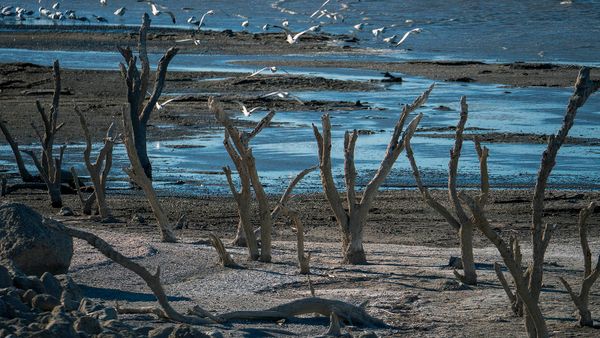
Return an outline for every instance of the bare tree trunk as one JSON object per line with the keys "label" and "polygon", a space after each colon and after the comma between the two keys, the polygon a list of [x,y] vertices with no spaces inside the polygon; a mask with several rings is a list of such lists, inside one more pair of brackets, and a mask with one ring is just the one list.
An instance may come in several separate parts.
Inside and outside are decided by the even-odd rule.
{"label": "bare tree trunk", "polygon": [[[240,217],[236,239],[241,242],[240,227],[244,229],[245,240],[249,250],[250,258],[266,262],[271,262],[271,250],[272,222],[271,213],[267,197],[257,172],[252,150],[249,146],[250,140],[261,132],[270,122],[276,113],[271,111],[260,121],[251,132],[241,131],[233,125],[232,121],[228,118],[219,102],[212,97],[208,99],[209,109],[214,113],[217,120],[225,129],[224,145],[238,172],[241,183],[241,189],[238,193],[233,182],[229,168],[224,168],[230,188],[238,205],[238,212]],[[261,233],[261,253],[257,256],[258,246],[250,219],[251,187],[254,189],[259,206]]]}
{"label": "bare tree trunk", "polygon": [[594,327],[594,323],[589,306],[589,294],[593,285],[600,275],[600,256],[599,256],[594,269],[592,271],[592,259],[587,237],[587,219],[594,211],[596,207],[596,203],[592,202],[589,206],[581,210],[578,221],[580,238],[581,245],[584,258],[584,271],[582,284],[579,294],[576,294],[572,289],[570,285],[564,278],[560,277],[559,278],[576,306],[578,310],[578,317],[579,325],[583,327]]}
{"label": "bare tree trunk", "polygon": [[[86,140],[86,147],[84,151],[84,162],[88,170],[94,189],[95,199],[97,203],[100,216],[103,220],[108,220],[112,219],[112,214],[106,203],[106,187],[107,177],[110,171],[112,164],[112,153],[115,140],[113,136],[114,130],[114,123],[111,123],[106,133],[104,140],[104,145],[98,154],[95,163],[91,163],[91,153],[92,147],[91,136],[84,116],[76,106],[75,111],[78,115],[80,119],[80,123]],[[72,170],[75,176],[77,174]]]}
{"label": "bare tree trunk", "polygon": [[157,220],[159,230],[161,234],[161,240],[164,242],[176,242],[176,238],[173,232],[172,227],[167,216],[161,206],[152,185],[152,181],[147,177],[142,167],[136,152],[132,134],[133,132],[129,115],[125,113],[125,108],[123,108],[124,124],[124,141],[129,159],[132,167],[123,169],[136,184],[142,188]]}
{"label": "bare tree trunk", "polygon": [[219,262],[223,267],[234,268],[241,268],[232,258],[226,250],[221,240],[217,236],[213,234],[209,234],[209,237],[213,246],[217,252],[219,256]]}
{"label": "bare tree trunk", "polygon": [[[462,149],[464,128],[468,117],[468,106],[466,102],[466,97],[463,96],[460,101],[461,107],[460,118],[456,128],[455,144],[450,153],[450,160],[448,166],[448,199],[453,208],[454,214],[447,208],[432,198],[428,190],[423,184],[420,174],[410,143],[410,139],[405,140],[406,154],[410,163],[417,186],[420,191],[424,201],[446,219],[449,224],[458,232],[460,243],[462,265],[463,267],[463,275],[454,269],[455,276],[461,281],[466,284],[477,285],[477,277],[473,255],[473,246],[472,242],[473,234],[473,226],[472,221],[467,215],[458,197],[457,185],[458,165]],[[479,140],[475,140],[476,150],[481,164],[486,167],[487,149],[482,149],[478,141]],[[487,173],[482,174],[481,192],[481,196],[487,196],[487,190],[489,185],[487,181]],[[482,208],[485,202],[485,198],[482,198]]]}
{"label": "bare tree trunk", "polygon": [[64,145],[59,148],[59,155],[56,159],[53,155],[54,142],[57,132],[61,129],[64,124],[58,124],[59,106],[61,87],[60,67],[57,59],[53,64],[54,92],[49,114],[47,113],[39,101],[36,101],[36,107],[42,119],[44,127],[44,135],[39,131],[34,123],[31,124],[40,141],[42,149],[40,155],[41,161],[32,150],[24,150],[22,151],[30,156],[39,172],[41,178],[47,187],[52,207],[57,208],[62,207],[61,186],[61,168],[65,147]]}
{"label": "bare tree trunk", "polygon": [[18,169],[20,175],[23,182],[38,182],[34,176],[32,176],[26,168],[19,149],[19,145],[14,139],[10,133],[4,121],[0,118],[0,129],[4,135],[7,142],[11,148],[13,152]]}
{"label": "bare tree trunk", "polygon": [[174,47],[170,48],[163,56],[158,63],[154,85],[152,92],[148,101],[144,104],[145,99],[149,89],[150,67],[146,48],[147,33],[151,21],[147,13],[144,13],[139,33],[139,39],[138,43],[139,57],[141,64],[141,73],[138,71],[136,63],[137,59],[129,47],[125,48],[118,48],[125,60],[125,64],[121,63],[120,68],[128,89],[127,94],[127,98],[129,105],[129,118],[131,122],[133,132],[132,137],[134,143],[134,147],[145,174],[151,181],[152,177],[152,166],[147,154],[147,124],[150,118],[151,114],[161,95],[165,82],[168,65],[179,50]]}
{"label": "bare tree trunk", "polygon": [[79,183],[79,178],[77,173],[74,167],[71,167],[70,170],[73,177],[76,188],[76,191],[81,203],[82,207],[82,213],[86,215],[92,215],[92,210],[95,204],[96,200],[96,194],[94,193],[91,194],[86,198],[81,190],[81,187]]}
{"label": "bare tree trunk", "polygon": [[331,166],[331,123],[327,114],[322,116],[322,134],[313,123],[313,130],[318,146],[319,166],[321,173],[321,180],[324,191],[341,231],[343,262],[350,264],[365,264],[367,260],[362,243],[363,239],[363,230],[370,207],[381,185],[391,170],[393,165],[404,148],[404,141],[411,138],[423,114],[416,115],[404,131],[404,126],[409,114],[424,104],[433,88],[432,84],[427,90],[412,103],[404,106],[393,132],[384,157],[377,172],[373,178],[367,185],[362,194],[362,198],[358,201],[355,187],[356,173],[354,162],[354,150],[358,135],[357,131],[345,132],[344,145],[345,164],[344,169],[346,188],[346,202],[348,206],[348,211],[345,210],[338,191],[334,183]]}
{"label": "bare tree trunk", "polygon": [[543,277],[543,266],[545,255],[554,227],[544,224],[543,219],[545,191],[550,174],[556,162],[556,155],[564,142],[574,121],[578,108],[582,106],[592,93],[600,88],[600,81],[592,81],[589,75],[590,69],[585,67],[580,70],[573,94],[569,100],[562,126],[556,135],[551,136],[546,149],[543,154],[532,201],[532,210],[531,239],[533,248],[532,261],[526,273],[523,272],[519,263],[520,258],[516,257],[515,250],[508,245],[491,227],[481,207],[481,199],[477,200],[471,198],[465,194],[461,194],[460,198],[471,207],[476,225],[497,248],[501,255],[515,282],[517,292],[525,307],[525,324],[528,336],[537,338],[548,337],[549,333],[542,313],[539,306],[539,298],[541,290]]}

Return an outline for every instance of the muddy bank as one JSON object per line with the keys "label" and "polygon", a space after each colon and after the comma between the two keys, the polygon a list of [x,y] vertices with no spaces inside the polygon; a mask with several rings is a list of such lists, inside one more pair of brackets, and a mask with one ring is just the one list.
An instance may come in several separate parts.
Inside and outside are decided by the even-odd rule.
{"label": "muddy bank", "polygon": [[[150,53],[161,53],[173,46],[180,48],[180,53],[227,54],[277,55],[295,53],[340,52],[346,49],[342,46],[349,37],[316,33],[302,35],[301,43],[291,44],[286,42],[284,33],[276,31],[256,34],[247,32],[234,32],[230,30],[220,31],[156,28],[151,28],[148,33],[148,49]],[[73,26],[0,26],[0,40],[0,45],[4,48],[13,48],[43,50],[60,50],[117,51],[117,46],[137,46],[139,27]],[[193,40],[198,40],[197,45]]]}
{"label": "muddy bank", "polygon": [[[312,90],[364,91],[377,89],[377,84],[290,75],[259,75],[249,78],[247,73],[189,72],[169,72],[161,102],[171,98],[179,98],[159,110],[154,110],[149,129],[149,140],[166,140],[210,132],[218,127],[206,104],[208,96],[218,96],[230,113],[237,118],[243,117],[238,101],[242,101],[249,107],[259,106],[276,111],[303,110],[325,111],[335,109],[369,109],[368,105],[358,105],[354,102],[324,101],[314,101],[300,102],[292,98],[262,97],[270,92],[282,89],[293,91]],[[91,127],[92,137],[100,139],[111,121],[116,121],[119,128],[122,107],[126,102],[126,86],[118,71],[63,70],[61,71],[62,83],[61,108],[59,118],[65,125],[58,135],[58,142],[74,142],[83,140],[80,127],[74,111],[75,104],[84,112]],[[18,141],[24,144],[38,140],[28,122],[41,123],[35,104],[36,99],[48,106],[52,98],[53,82],[50,68],[29,64],[2,64],[0,68],[0,115]]]}
{"label": "muddy bank", "polygon": [[[474,132],[464,134],[464,139],[471,140],[478,138],[480,141],[490,143],[512,143],[535,144],[547,144],[548,140],[551,135],[526,133],[513,133],[491,132],[480,133]],[[567,137],[565,144],[588,146],[600,146],[600,139],[596,138],[572,137]],[[418,132],[415,134],[422,137],[435,138],[443,138],[454,139],[456,134],[446,133],[430,133]],[[449,131],[454,129],[454,127],[449,127],[447,128],[443,128]],[[435,129],[441,131],[439,127]]]}
{"label": "muddy bank", "polygon": [[[547,87],[568,87],[573,85],[580,67],[573,65],[560,65],[541,63],[528,63],[490,64],[474,61],[420,61],[398,62],[373,62],[351,61],[312,61],[308,62],[302,61],[278,60],[269,63],[276,66],[317,67],[338,67],[376,70],[383,73],[389,72],[397,76],[407,75],[424,77],[439,81],[447,81],[467,83],[486,83],[506,85],[507,88],[514,87],[542,86]],[[254,62],[240,61],[239,64],[255,64]],[[592,71],[593,76],[598,76]]]}

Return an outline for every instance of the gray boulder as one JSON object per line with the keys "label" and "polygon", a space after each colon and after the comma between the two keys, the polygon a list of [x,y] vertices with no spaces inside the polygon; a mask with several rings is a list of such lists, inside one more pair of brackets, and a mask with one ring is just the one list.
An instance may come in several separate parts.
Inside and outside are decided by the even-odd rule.
{"label": "gray boulder", "polygon": [[61,296],[62,291],[62,287],[60,283],[56,277],[50,273],[49,272],[45,272],[41,277],[40,279],[45,289],[46,293],[47,293],[57,298],[60,298]]}
{"label": "gray boulder", "polygon": [[1,265],[0,266],[0,288],[6,288],[12,286],[12,278],[7,268]]}
{"label": "gray boulder", "polygon": [[38,213],[26,205],[17,203],[8,203],[0,205],[0,260],[6,260],[10,261],[25,274],[40,276],[46,271],[56,275],[66,273],[69,267],[73,253],[73,243],[71,237],[61,232],[50,228],[45,224],[52,223],[58,226],[63,226],[59,222],[44,218]]}

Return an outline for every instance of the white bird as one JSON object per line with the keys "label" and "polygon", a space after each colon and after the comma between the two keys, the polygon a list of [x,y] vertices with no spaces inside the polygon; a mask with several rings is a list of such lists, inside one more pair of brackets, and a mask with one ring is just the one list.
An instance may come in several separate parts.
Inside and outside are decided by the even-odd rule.
{"label": "white bird", "polygon": [[361,23],[354,25],[353,28],[358,31],[362,31],[365,25],[367,25],[367,23]]}
{"label": "white bird", "polygon": [[246,20],[242,22],[241,25],[244,29],[248,27],[249,25],[249,20]]}
{"label": "white bird", "polygon": [[204,13],[198,23],[198,31],[203,25],[204,27],[204,21],[206,16],[209,15],[214,15],[214,10],[209,10],[205,13]]}
{"label": "white bird", "polygon": [[308,32],[314,32],[319,30],[320,29],[320,25],[316,25],[309,28],[294,35],[292,35],[293,33],[288,29],[284,27],[276,25],[273,25],[269,27],[272,27],[277,28],[283,30],[286,35],[286,40],[289,44],[293,44],[297,43],[299,38],[304,34]]}
{"label": "white bird", "polygon": [[422,32],[422,29],[420,28],[414,28],[405,33],[401,39],[396,43],[396,46],[400,46],[411,34],[417,34]]}
{"label": "white bird", "polygon": [[196,45],[200,45],[201,44],[201,40],[192,38],[187,38],[189,39],[185,39],[175,40],[176,43],[192,42]]}
{"label": "white bird", "polygon": [[106,6],[107,4],[107,0],[100,0],[100,5],[102,6]]}
{"label": "white bird", "polygon": [[234,101],[240,105],[242,113],[244,114],[244,116],[248,117],[254,112],[260,109],[267,109],[264,107],[260,106],[249,109],[241,102],[237,101]]}
{"label": "white bird", "polygon": [[124,15],[126,11],[126,7],[122,7],[118,9],[114,12],[114,15],[121,16],[123,16]]}
{"label": "white bird", "polygon": [[390,43],[390,44],[395,43],[395,41],[397,37],[397,35],[395,34],[391,36],[383,39],[383,42]]}
{"label": "white bird", "polygon": [[38,12],[39,10],[40,15],[48,17],[53,13],[51,11],[43,7],[39,7]]}
{"label": "white bird", "polygon": [[[277,73],[276,72],[281,69],[279,69],[275,66],[270,66],[272,67],[265,67],[259,70],[252,73],[251,75],[247,76],[247,78],[249,78],[257,75],[264,71],[269,70],[273,73]],[[285,70],[281,70],[283,71],[287,73]]]}
{"label": "white bird", "polygon": [[168,104],[174,101],[181,99],[184,96],[178,96],[174,98],[172,98],[167,100],[162,103],[156,102],[155,106],[157,110],[161,110]]}
{"label": "white bird", "polygon": [[60,8],[60,4],[61,3],[57,2],[53,4],[52,7],[53,9],[58,10]]}
{"label": "white bird", "polygon": [[156,4],[151,2],[147,2],[150,4],[152,13],[154,16],[158,16],[164,13],[170,16],[174,24],[176,23],[176,19],[174,13],[171,11],[166,11],[167,8],[163,6],[160,7],[164,10],[160,10]]}
{"label": "white bird", "polygon": [[387,27],[382,27],[380,28],[374,29],[371,31],[374,36],[377,37],[383,33],[385,32],[386,28]]}
{"label": "white bird", "polygon": [[261,96],[258,98],[264,98],[262,99],[272,96],[276,96],[280,98],[291,98],[295,100],[301,104],[303,104],[305,103],[296,96],[284,91],[279,90],[274,92],[272,92]]}
{"label": "white bird", "polygon": [[284,19],[281,24],[283,27],[288,27],[289,25],[289,21],[286,19]]}
{"label": "white bird", "polygon": [[324,7],[325,6],[330,2],[330,0],[326,0],[316,11],[311,14],[310,18],[312,18],[320,12]]}

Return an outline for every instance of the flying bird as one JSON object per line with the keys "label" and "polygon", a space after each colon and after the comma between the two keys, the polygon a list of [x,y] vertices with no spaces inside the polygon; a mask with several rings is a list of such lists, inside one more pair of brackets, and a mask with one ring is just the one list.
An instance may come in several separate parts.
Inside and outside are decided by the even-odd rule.
{"label": "flying bird", "polygon": [[[280,69],[274,66],[270,66],[272,67],[265,67],[259,70],[254,72],[248,76],[246,77],[249,78],[255,76],[259,74],[264,71],[269,70],[273,73],[275,73]],[[283,70],[281,71],[283,71],[287,73],[287,71]]]}
{"label": "flying bird", "polygon": [[185,96],[178,96],[167,100],[162,103],[156,102],[155,106],[157,110],[161,110],[168,104],[174,101],[176,101],[180,99]]}
{"label": "flying bird", "polygon": [[377,37],[383,33],[385,32],[386,28],[387,27],[379,27],[381,28],[374,29],[371,31],[374,36]]}
{"label": "flying bird", "polygon": [[422,32],[422,29],[420,28],[414,28],[405,33],[401,39],[396,43],[396,46],[400,46],[411,34],[417,34]]}
{"label": "flying bird", "polygon": [[125,8],[127,7],[122,7],[118,9],[114,12],[114,15],[121,16],[123,16],[125,13],[127,9]]}
{"label": "flying bird", "polygon": [[248,27],[249,25],[249,20],[246,20],[242,22],[241,25],[244,29]]}
{"label": "flying bird", "polygon": [[262,99],[273,96],[276,96],[280,98],[291,98],[295,100],[301,104],[303,104],[305,103],[296,96],[289,93],[289,92],[279,90],[274,92],[272,92],[261,96],[258,98],[262,98]]}
{"label": "flying bird", "polygon": [[237,101],[234,101],[240,105],[242,113],[244,114],[244,116],[248,117],[254,112],[261,109],[267,109],[264,107],[260,106],[249,109],[241,102]]}
{"label": "flying bird", "polygon": [[319,31],[321,26],[319,25],[312,26],[305,30],[295,34],[296,35],[292,35],[293,33],[288,29],[284,27],[276,25],[272,25],[268,27],[272,27],[277,28],[283,30],[286,36],[286,40],[289,44],[293,44],[297,43],[299,38],[303,35],[308,32],[315,32]]}
{"label": "flying bird", "polygon": [[330,1],[331,0],[326,0],[316,11],[311,14],[310,18],[312,18],[318,14]]}
{"label": "flying bird", "polygon": [[176,19],[174,13],[171,11],[166,11],[167,7],[161,6],[160,6],[162,10],[160,10],[156,4],[151,2],[147,2],[150,4],[152,13],[154,16],[158,16],[164,13],[170,16],[174,24],[176,23]]}
{"label": "flying bird", "polygon": [[204,13],[198,23],[198,29],[199,31],[201,27],[204,26],[204,21],[206,16],[209,15],[214,15],[214,10],[209,10],[205,13]]}
{"label": "flying bird", "polygon": [[107,0],[100,0],[100,5],[102,6],[106,6],[107,4]]}

